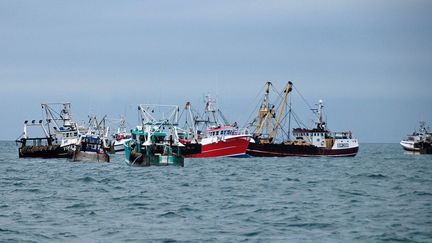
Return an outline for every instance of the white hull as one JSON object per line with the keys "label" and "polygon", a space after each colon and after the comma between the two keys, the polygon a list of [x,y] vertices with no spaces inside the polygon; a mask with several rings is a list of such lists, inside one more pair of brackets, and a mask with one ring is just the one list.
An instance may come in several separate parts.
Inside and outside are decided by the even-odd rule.
{"label": "white hull", "polygon": [[409,151],[420,151],[420,148],[415,148],[414,144],[416,143],[413,141],[408,141],[402,140],[400,143],[400,144],[403,148],[404,150]]}
{"label": "white hull", "polygon": [[125,149],[124,150],[124,145],[126,142],[131,140],[130,138],[128,139],[124,139],[117,141],[116,139],[113,144],[114,152],[117,153],[123,153]]}

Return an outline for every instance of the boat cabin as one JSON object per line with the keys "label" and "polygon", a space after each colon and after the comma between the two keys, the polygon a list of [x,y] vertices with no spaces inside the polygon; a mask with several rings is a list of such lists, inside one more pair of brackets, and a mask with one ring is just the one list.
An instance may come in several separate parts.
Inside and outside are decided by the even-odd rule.
{"label": "boat cabin", "polygon": [[205,132],[207,133],[209,137],[220,136],[226,136],[233,135],[237,135],[238,133],[236,128],[231,126],[221,126],[223,127],[218,127],[206,130]]}
{"label": "boat cabin", "polygon": [[293,129],[292,133],[295,138],[297,141],[309,143],[314,145],[318,147],[325,147],[326,145],[326,139],[332,138],[331,137],[328,130],[320,129],[306,129],[296,128],[298,129]]}
{"label": "boat cabin", "polygon": [[101,150],[102,145],[102,141],[98,136],[86,135],[81,138],[81,151],[85,151],[98,152]]}

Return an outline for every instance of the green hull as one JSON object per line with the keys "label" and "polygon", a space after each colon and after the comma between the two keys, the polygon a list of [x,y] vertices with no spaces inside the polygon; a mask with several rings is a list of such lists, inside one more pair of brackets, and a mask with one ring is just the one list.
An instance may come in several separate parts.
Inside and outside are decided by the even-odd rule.
{"label": "green hull", "polygon": [[128,165],[135,166],[165,166],[169,165],[184,166],[184,158],[181,156],[174,153],[168,154],[170,155],[165,155],[148,151],[143,150],[142,152],[140,148],[138,153],[137,148],[131,149],[130,142],[126,142],[125,145],[125,161]]}

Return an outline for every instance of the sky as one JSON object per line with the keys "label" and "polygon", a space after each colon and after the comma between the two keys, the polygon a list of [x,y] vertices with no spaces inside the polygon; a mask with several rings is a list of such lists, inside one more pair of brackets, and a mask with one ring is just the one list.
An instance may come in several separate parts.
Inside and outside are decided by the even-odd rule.
{"label": "sky", "polygon": [[[228,0],[212,1],[199,0],[183,1],[106,1],[72,1],[0,0],[0,107],[1,111],[0,140],[14,140],[21,134],[23,120],[41,118],[40,102],[71,102],[73,119],[84,120],[90,114],[115,118],[125,114],[131,127],[137,125],[136,104],[143,103],[177,104],[182,106],[189,100],[197,110],[203,109],[203,97],[209,93],[217,99],[218,105],[228,119],[243,125],[254,111],[265,82],[270,81],[280,90],[290,79],[311,105],[320,99],[324,101],[329,128],[335,131],[350,129],[360,142],[397,143],[417,127],[419,120],[432,121],[432,0],[348,1],[344,0],[310,1],[255,0],[247,1]],[[309,124],[312,116],[305,103],[293,101],[294,108]]]}

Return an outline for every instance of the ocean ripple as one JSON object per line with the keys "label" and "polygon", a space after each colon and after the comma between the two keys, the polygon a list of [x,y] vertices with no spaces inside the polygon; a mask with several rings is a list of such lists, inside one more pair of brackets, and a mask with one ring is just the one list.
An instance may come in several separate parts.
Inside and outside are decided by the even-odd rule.
{"label": "ocean ripple", "polygon": [[225,158],[209,159],[185,159],[185,167],[130,167],[124,164],[122,155],[111,156],[111,163],[74,163],[61,159],[17,159],[15,143],[3,142],[0,153],[0,242],[168,242],[324,242],[350,242],[354,241],[377,242],[389,241],[432,242],[432,178],[432,164],[429,156],[415,156],[404,154],[398,144],[363,144],[358,156],[353,158],[260,158],[238,159]]}

